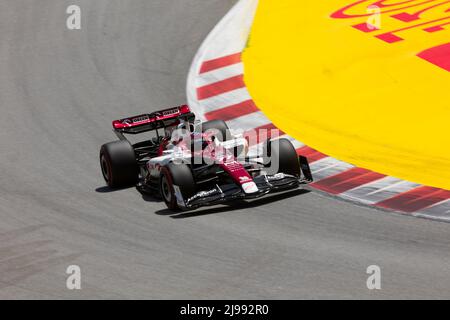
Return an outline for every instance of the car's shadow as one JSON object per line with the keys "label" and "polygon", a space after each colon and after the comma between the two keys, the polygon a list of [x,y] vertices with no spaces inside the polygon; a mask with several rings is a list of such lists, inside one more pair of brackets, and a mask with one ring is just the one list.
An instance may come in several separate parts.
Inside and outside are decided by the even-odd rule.
{"label": "car's shadow", "polygon": [[109,193],[118,192],[124,190],[129,189],[129,187],[121,188],[116,188],[118,189],[112,188],[111,188],[108,186],[103,186],[95,189],[96,192],[99,193]]}
{"label": "car's shadow", "polygon": [[[155,214],[163,216],[169,216],[174,219],[182,219],[214,214],[239,210],[254,208],[275,202],[283,200],[311,192],[309,189],[297,189],[295,190],[271,194],[264,197],[252,200],[236,200],[227,202],[213,207],[193,210],[189,211],[173,211],[168,209],[164,209],[155,211]],[[143,191],[138,188],[135,189],[141,194],[142,198],[145,202],[160,203],[164,203],[160,196],[152,195]],[[100,193],[110,193],[125,190],[130,188],[114,189],[107,186],[99,187],[94,191]]]}
{"label": "car's shadow", "polygon": [[146,193],[142,191],[138,188],[136,188],[137,190],[141,195],[143,200],[147,202],[151,202],[153,203],[157,202],[158,203],[163,203],[164,205],[163,199],[158,195],[152,195],[148,193]]}
{"label": "car's shadow", "polygon": [[232,202],[232,201],[221,205],[210,208],[204,209],[199,209],[191,211],[183,211],[175,212],[168,209],[159,210],[154,213],[160,215],[169,216],[174,219],[183,219],[226,212],[254,208],[275,202],[283,200],[304,194],[311,192],[310,190],[302,189],[297,189],[291,191],[269,195],[265,197],[249,201],[240,200]]}
{"label": "car's shadow", "polygon": [[154,196],[148,193],[143,192],[140,188],[136,187],[134,187],[112,188],[108,186],[104,186],[100,187],[96,187],[95,192],[104,194],[118,192],[133,189],[140,193],[141,194],[144,201],[149,202],[162,202],[162,200],[160,196]]}

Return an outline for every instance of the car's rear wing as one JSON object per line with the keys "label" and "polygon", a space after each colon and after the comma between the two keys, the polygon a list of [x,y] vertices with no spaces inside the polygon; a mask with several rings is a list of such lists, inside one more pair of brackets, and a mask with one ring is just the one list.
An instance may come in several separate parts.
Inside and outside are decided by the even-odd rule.
{"label": "car's rear wing", "polygon": [[183,105],[177,107],[166,109],[149,114],[144,114],[113,121],[112,125],[115,132],[121,134],[137,134],[160,129],[179,124],[180,120],[194,121],[195,116],[187,105]]}

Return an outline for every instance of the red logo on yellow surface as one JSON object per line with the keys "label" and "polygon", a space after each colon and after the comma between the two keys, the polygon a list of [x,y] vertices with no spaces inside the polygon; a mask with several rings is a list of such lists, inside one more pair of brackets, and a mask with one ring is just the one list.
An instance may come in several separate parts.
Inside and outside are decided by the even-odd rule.
{"label": "red logo on yellow surface", "polygon": [[[335,19],[346,19],[355,20],[359,21],[351,26],[364,33],[371,34],[376,38],[390,44],[394,44],[408,39],[410,31],[419,30],[431,35],[435,33],[449,31],[445,28],[450,28],[450,0],[404,0],[400,1],[384,0],[375,1],[371,0],[360,0],[344,7],[333,13],[331,17]],[[421,48],[421,52],[416,54],[421,58],[438,66],[450,72],[450,43],[443,44],[441,43],[429,49]],[[376,25],[367,20],[375,16],[390,19],[389,23]],[[361,19],[366,19],[362,23]]]}

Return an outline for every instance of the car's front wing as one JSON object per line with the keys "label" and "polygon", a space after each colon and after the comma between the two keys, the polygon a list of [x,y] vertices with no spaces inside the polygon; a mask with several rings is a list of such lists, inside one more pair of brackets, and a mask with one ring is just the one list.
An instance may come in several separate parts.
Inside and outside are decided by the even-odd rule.
{"label": "car's front wing", "polygon": [[252,199],[259,198],[268,194],[298,188],[300,185],[309,183],[311,181],[282,173],[274,175],[262,175],[253,179],[258,188],[258,191],[253,193],[245,193],[240,186],[235,184],[221,185],[216,185],[211,189],[201,191],[188,199],[183,199],[184,205],[184,209],[194,209],[203,206],[209,206],[241,199]]}

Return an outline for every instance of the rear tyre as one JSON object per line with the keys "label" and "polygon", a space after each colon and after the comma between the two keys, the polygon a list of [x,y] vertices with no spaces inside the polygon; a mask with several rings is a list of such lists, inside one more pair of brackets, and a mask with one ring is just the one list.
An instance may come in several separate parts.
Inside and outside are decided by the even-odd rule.
{"label": "rear tyre", "polygon": [[102,145],[100,152],[100,164],[104,178],[109,187],[114,188],[119,188],[128,187],[136,184],[138,180],[138,165],[135,157],[135,153],[133,148],[129,142],[120,140]]}
{"label": "rear tyre", "polygon": [[161,196],[169,209],[172,210],[180,210],[177,199],[176,188],[177,188],[181,194],[184,200],[186,200],[191,197],[195,194],[196,190],[195,182],[191,171],[189,167],[185,164],[178,164],[170,163],[161,169],[160,184],[160,188]]}
{"label": "rear tyre", "polygon": [[230,138],[231,136],[228,125],[227,125],[225,121],[221,120],[211,120],[213,121],[208,121],[203,123],[202,126],[202,131],[203,133],[209,130],[210,130],[214,129],[219,131],[222,137],[218,140],[225,141],[227,141],[227,138]]}
{"label": "rear tyre", "polygon": [[283,173],[295,176],[300,177],[301,173],[300,165],[298,155],[295,148],[289,140],[282,138],[284,139],[272,140],[274,141],[269,140],[265,146],[264,155],[264,163],[267,164],[267,168],[266,172],[270,175],[273,175],[279,173]]}

